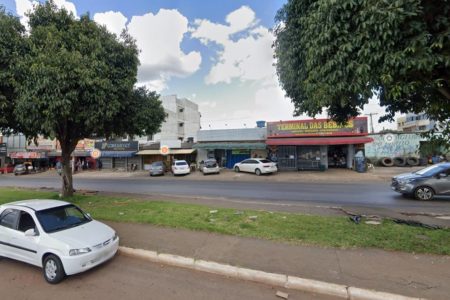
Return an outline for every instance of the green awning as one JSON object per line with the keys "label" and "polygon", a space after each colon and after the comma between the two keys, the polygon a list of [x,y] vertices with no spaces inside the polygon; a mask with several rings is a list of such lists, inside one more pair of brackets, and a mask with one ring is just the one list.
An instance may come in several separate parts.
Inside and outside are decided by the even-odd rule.
{"label": "green awning", "polygon": [[223,142],[221,143],[198,143],[194,145],[193,144],[193,148],[200,149],[212,149],[210,150],[217,149],[266,149],[266,144],[264,143],[230,143]]}

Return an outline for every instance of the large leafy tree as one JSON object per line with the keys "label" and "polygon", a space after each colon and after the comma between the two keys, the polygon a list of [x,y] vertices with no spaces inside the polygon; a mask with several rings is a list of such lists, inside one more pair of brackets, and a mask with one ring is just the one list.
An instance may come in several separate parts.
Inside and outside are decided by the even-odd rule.
{"label": "large leafy tree", "polygon": [[17,88],[18,84],[17,79],[18,75],[18,71],[15,67],[18,63],[25,52],[26,48],[23,36],[25,29],[21,24],[19,19],[5,12],[5,8],[0,6],[0,128],[4,131],[10,131],[14,129],[20,130],[13,114],[14,104],[15,99],[18,97]]}
{"label": "large leafy tree", "polygon": [[274,44],[278,75],[282,86],[295,105],[295,115],[305,113],[314,116],[326,108],[330,117],[340,122],[344,122],[350,117],[356,116],[372,96],[379,96],[380,102],[386,109],[386,114],[382,120],[392,120],[396,112],[425,112],[432,118],[445,124],[443,137],[450,137],[450,44],[450,0],[402,0],[398,1],[382,0],[289,0],[277,13],[278,26],[275,31],[276,39]]}
{"label": "large leafy tree", "polygon": [[22,132],[31,139],[40,135],[56,138],[60,143],[62,151],[63,179],[63,195],[67,196],[73,193],[72,176],[70,166],[70,157],[80,139],[88,137],[102,137],[152,134],[157,132],[165,117],[158,95],[143,88],[133,89],[137,79],[138,51],[134,41],[125,33],[118,37],[97,24],[86,14],[78,19],[63,9],[58,9],[51,1],[37,6],[29,16],[30,33],[22,36],[29,49],[17,64],[20,76],[20,83],[17,87],[18,96],[14,103],[14,114],[21,125]]}

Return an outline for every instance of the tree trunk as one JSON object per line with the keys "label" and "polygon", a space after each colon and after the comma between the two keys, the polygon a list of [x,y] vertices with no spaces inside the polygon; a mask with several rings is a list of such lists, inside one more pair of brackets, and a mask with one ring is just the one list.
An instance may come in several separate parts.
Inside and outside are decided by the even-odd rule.
{"label": "tree trunk", "polygon": [[62,147],[62,197],[68,197],[73,196],[74,190],[73,188],[72,169],[70,162],[71,153],[72,153],[74,149],[70,149],[73,147],[68,147],[69,149],[66,148],[66,147]]}

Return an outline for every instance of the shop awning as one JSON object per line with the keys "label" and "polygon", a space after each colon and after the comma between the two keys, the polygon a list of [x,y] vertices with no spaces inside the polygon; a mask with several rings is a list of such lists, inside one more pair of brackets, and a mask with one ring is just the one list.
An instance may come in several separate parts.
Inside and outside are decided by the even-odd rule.
{"label": "shop awning", "polygon": [[264,143],[233,143],[231,142],[227,143],[224,142],[220,143],[198,143],[193,146],[194,148],[201,149],[212,149],[210,150],[217,149],[266,149],[266,144]]}
{"label": "shop awning", "polygon": [[136,153],[136,151],[101,151],[101,157],[121,158],[125,158],[134,156]]}
{"label": "shop awning", "polygon": [[310,138],[287,138],[269,139],[266,141],[267,145],[336,145],[357,144],[361,144],[373,142],[373,139],[369,137],[363,137],[357,136],[359,137],[332,137]]}
{"label": "shop awning", "polygon": [[[197,150],[195,149],[170,149],[168,154],[170,155],[187,154],[191,154]],[[137,155],[161,155],[160,150],[142,150],[138,152],[137,151]]]}

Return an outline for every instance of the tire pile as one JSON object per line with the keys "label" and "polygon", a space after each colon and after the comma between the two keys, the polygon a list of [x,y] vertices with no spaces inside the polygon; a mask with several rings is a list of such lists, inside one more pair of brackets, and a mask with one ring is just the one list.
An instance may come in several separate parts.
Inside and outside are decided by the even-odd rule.
{"label": "tire pile", "polygon": [[387,167],[397,166],[395,167],[415,166],[419,166],[421,164],[421,160],[419,158],[415,157],[393,157],[395,158],[388,157],[384,157],[379,160],[379,164],[382,166]]}

